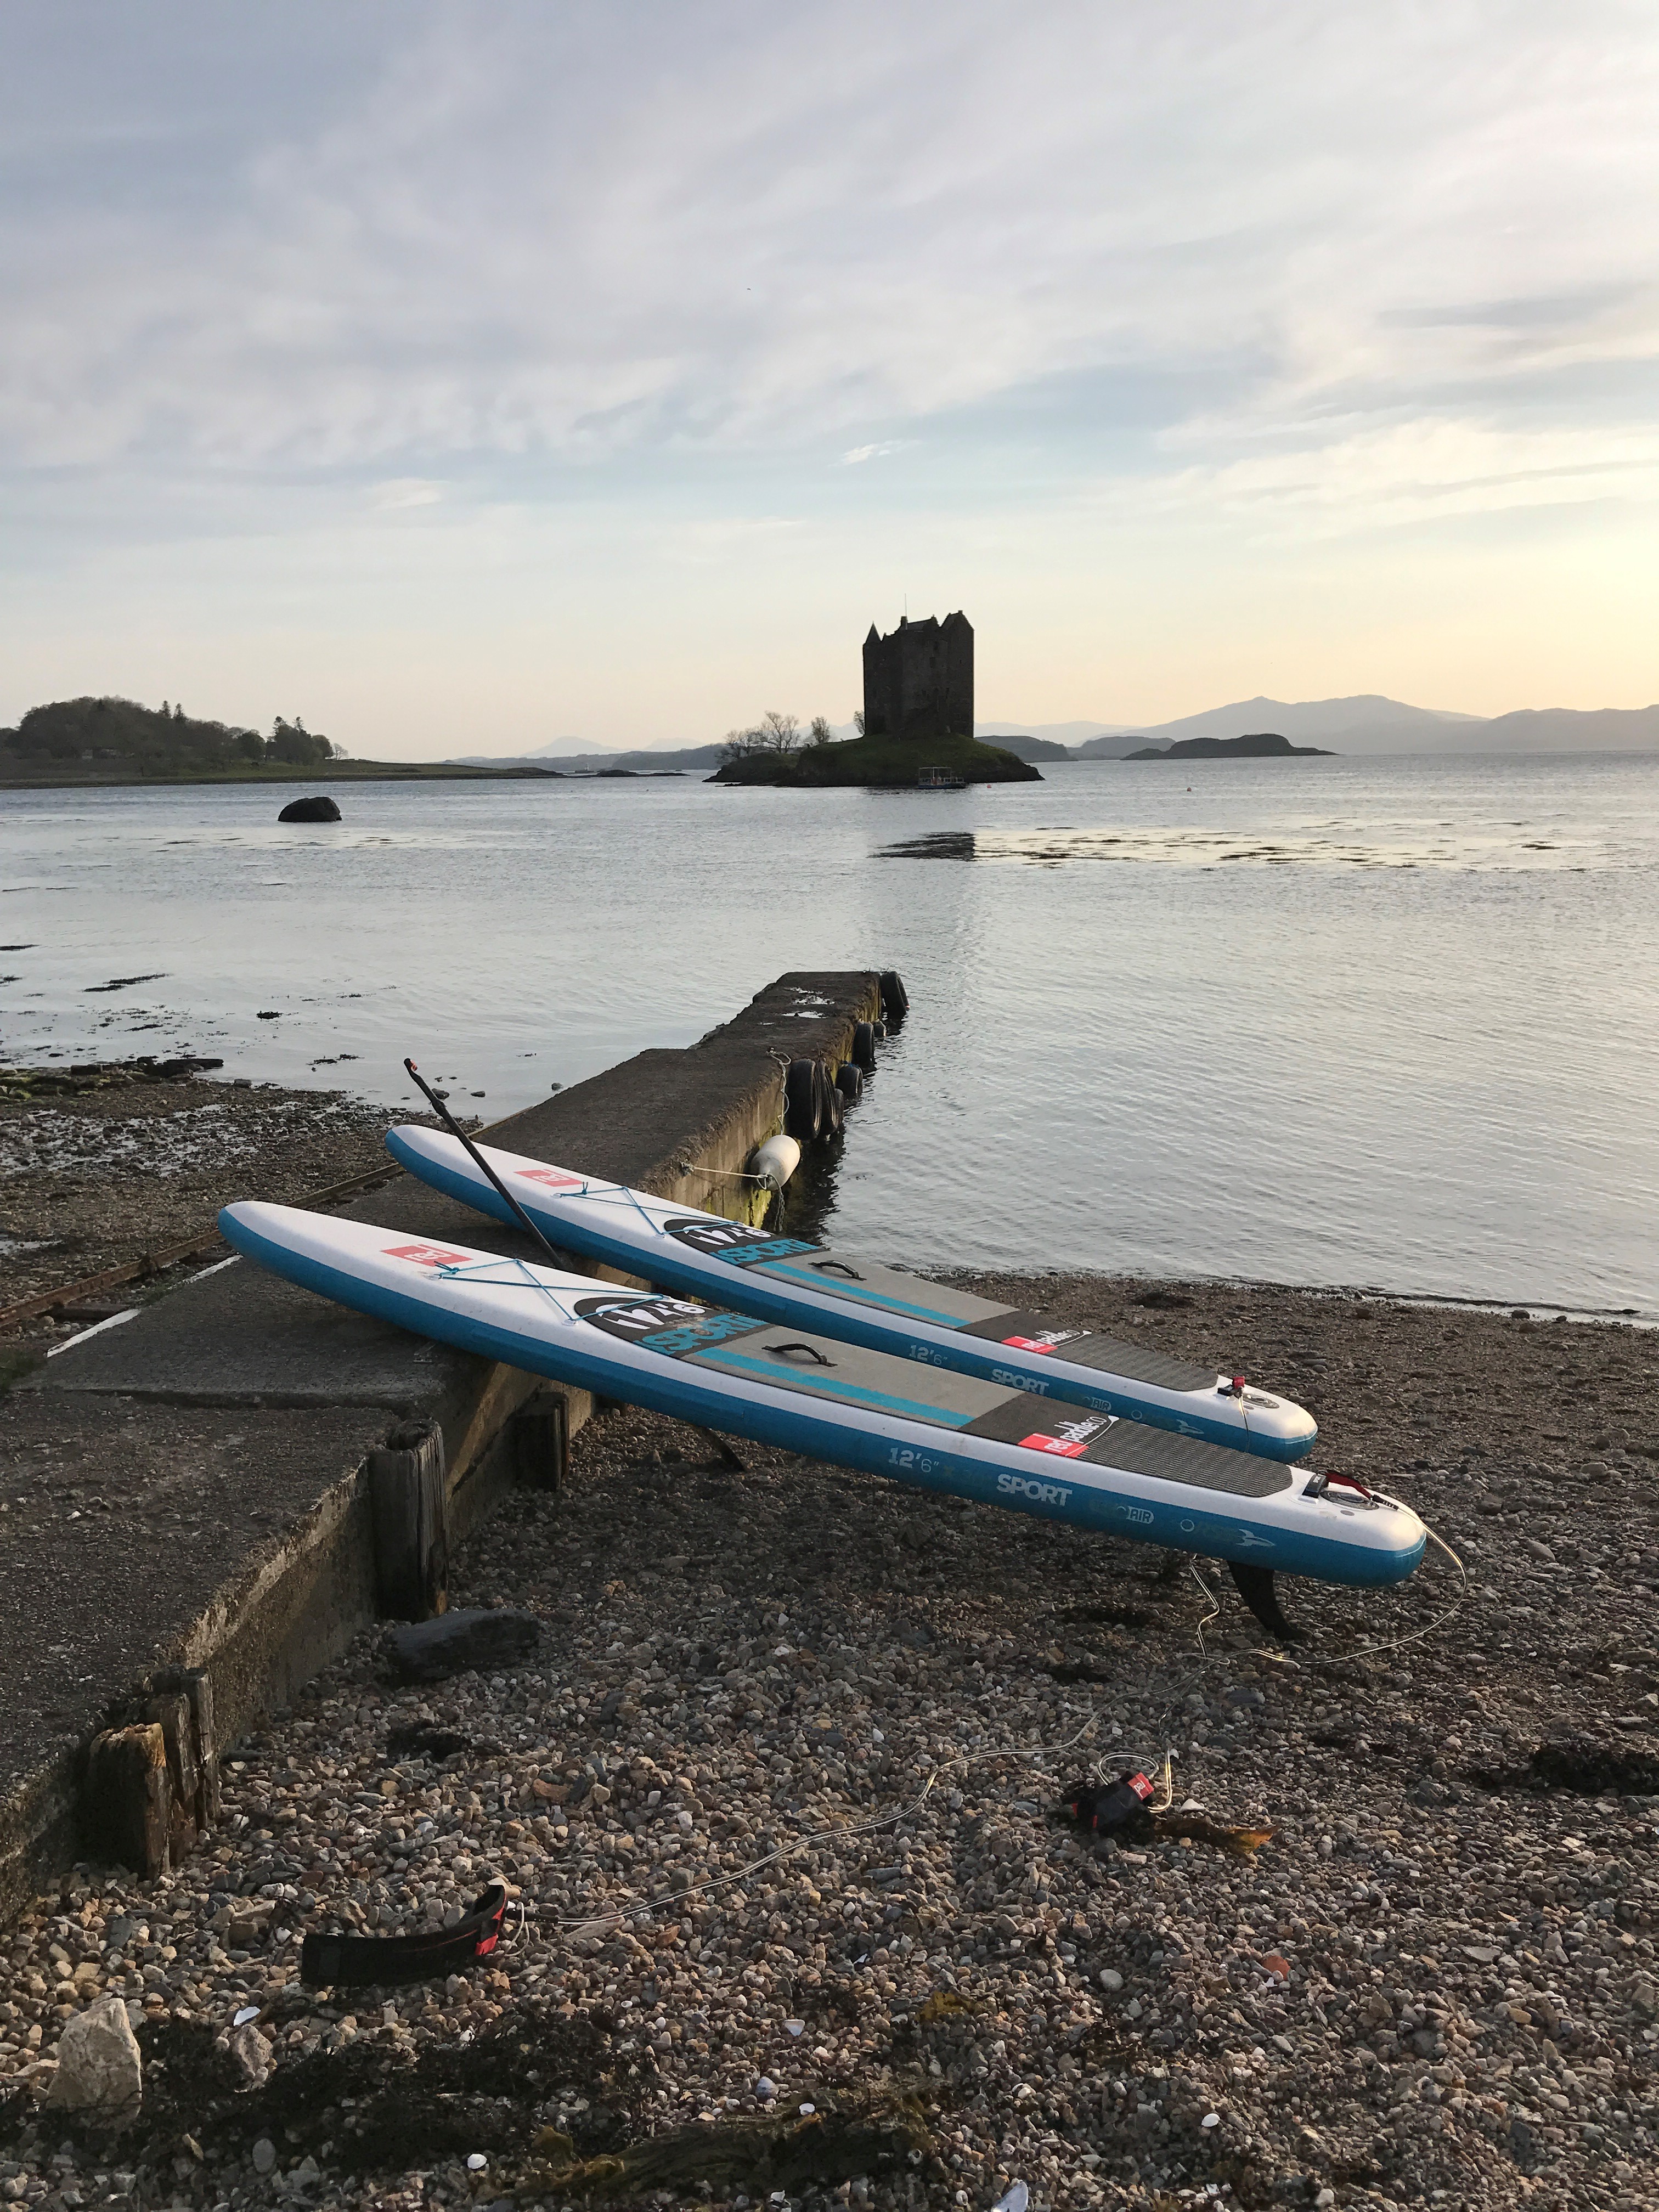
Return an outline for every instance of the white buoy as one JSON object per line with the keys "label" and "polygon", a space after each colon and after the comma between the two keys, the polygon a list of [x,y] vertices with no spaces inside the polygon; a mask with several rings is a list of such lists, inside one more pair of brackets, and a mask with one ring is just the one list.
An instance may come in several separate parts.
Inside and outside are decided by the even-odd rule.
{"label": "white buoy", "polygon": [[749,1171],[772,1188],[781,1192],[799,1167],[802,1150],[795,1139],[781,1133],[771,1137],[757,1148],[749,1163]]}

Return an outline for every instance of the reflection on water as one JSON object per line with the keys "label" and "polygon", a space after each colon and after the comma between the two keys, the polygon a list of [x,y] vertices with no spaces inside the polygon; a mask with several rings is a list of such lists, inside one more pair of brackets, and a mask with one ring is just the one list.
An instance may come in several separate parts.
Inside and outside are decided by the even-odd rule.
{"label": "reflection on water", "polygon": [[1659,761],[1602,759],[1210,763],[1190,791],[1109,763],[1052,764],[1042,781],[949,793],[726,790],[693,781],[348,787],[342,825],[276,825],[278,794],[261,787],[9,794],[0,816],[1,1060],[70,1060],[133,1053],[223,1054],[227,1078],[349,1081],[369,1097],[415,1103],[400,1062],[409,1053],[489,1121],[650,1046],[689,1046],[786,969],[897,967],[911,989],[911,1017],[887,1045],[837,1160],[816,1163],[791,1206],[844,1245],[913,1266],[1091,1267],[1154,1274],[1226,1274],[1656,1312],[1659,1217],[1651,1103],[1659,1083]]}

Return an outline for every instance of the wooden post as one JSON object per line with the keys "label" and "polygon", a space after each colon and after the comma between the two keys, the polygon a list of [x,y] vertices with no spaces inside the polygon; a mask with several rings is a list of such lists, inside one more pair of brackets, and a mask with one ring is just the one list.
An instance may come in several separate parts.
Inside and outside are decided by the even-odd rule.
{"label": "wooden post", "polygon": [[216,1740],[211,1680],[205,1669],[185,1669],[185,1687],[191,1702],[195,1727],[200,1782],[197,1820],[204,1834],[213,1832],[219,1825],[222,1811],[220,1764]]}
{"label": "wooden post", "polygon": [[175,1864],[188,1854],[197,1840],[196,1816],[199,1793],[199,1771],[196,1753],[191,1710],[187,1695],[170,1691],[150,1698],[147,1708],[146,1719],[161,1729],[165,1749],[171,1800],[170,1857]]}
{"label": "wooden post", "polygon": [[562,1487],[566,1469],[568,1446],[568,1407],[562,1395],[553,1393],[538,1394],[509,1419],[507,1443],[510,1451],[514,1480],[523,1486],[552,1492]]}
{"label": "wooden post", "polygon": [[91,1744],[82,1809],[91,1842],[102,1856],[125,1864],[150,1879],[169,1869],[174,1808],[164,1728],[152,1721],[102,1733]]}
{"label": "wooden post", "polygon": [[[162,1724],[167,1742],[170,1773],[176,1797],[201,1834],[210,1833],[218,1826],[221,1815],[221,1784],[210,1677],[205,1669],[169,1666],[152,1673],[144,1685],[149,1698],[146,1717]],[[175,1717],[170,1728],[166,1705]]]}
{"label": "wooden post", "polygon": [[436,1422],[409,1422],[393,1428],[385,1446],[369,1451],[368,1464],[380,1611],[382,1616],[419,1621],[441,1613],[446,1608],[448,1552],[445,1450],[441,1429]]}

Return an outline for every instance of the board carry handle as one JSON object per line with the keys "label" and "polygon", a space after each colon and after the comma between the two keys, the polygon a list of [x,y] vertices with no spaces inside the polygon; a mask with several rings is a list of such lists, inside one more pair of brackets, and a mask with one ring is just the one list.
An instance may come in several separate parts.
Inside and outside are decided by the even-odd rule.
{"label": "board carry handle", "polygon": [[828,1369],[836,1364],[811,1344],[797,1341],[767,1346],[769,1356],[784,1360],[788,1364],[796,1364],[793,1355],[803,1354],[809,1363]]}

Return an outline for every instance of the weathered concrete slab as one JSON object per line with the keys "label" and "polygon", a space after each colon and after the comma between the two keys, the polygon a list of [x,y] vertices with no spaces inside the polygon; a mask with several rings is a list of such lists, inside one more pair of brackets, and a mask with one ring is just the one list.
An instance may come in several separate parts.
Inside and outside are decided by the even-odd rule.
{"label": "weathered concrete slab", "polygon": [[212,1664],[216,1697],[236,1725],[315,1672],[318,1653],[342,1650],[373,1602],[366,1530],[341,1525],[362,1515],[356,1470],[385,1419],[351,1408],[214,1411],[105,1395],[74,1399],[39,1391],[12,1394],[0,1419],[0,1482],[9,1510],[0,1527],[7,1602],[0,1609],[0,1914],[16,1909],[48,1869],[74,1857],[73,1783],[87,1738],[108,1704],[160,1663]]}
{"label": "weathered concrete slab", "polygon": [[[11,1601],[0,1613],[0,1920],[75,1856],[74,1787],[86,1744],[110,1705],[159,1663],[208,1668],[222,1738],[228,1741],[332,1657],[374,1614],[374,1577],[362,1462],[397,1419],[435,1418],[443,1426],[456,1540],[487,1514],[514,1473],[503,1428],[544,1382],[342,1311],[240,1261],[184,1284],[127,1323],[67,1347],[0,1403],[0,1480],[11,1503],[0,1520],[0,1567]],[[854,1024],[878,1010],[875,975],[802,973],[780,978],[731,1022],[685,1051],[650,1051],[497,1124],[493,1141],[718,1212],[742,1212],[747,1187],[726,1179],[781,1122],[782,1066],[792,1057],[844,1058]],[[344,1210],[356,1218],[506,1252],[535,1248],[422,1185],[399,1176]],[[572,1431],[589,1411],[586,1393],[564,1393]]]}
{"label": "weathered concrete slab", "polygon": [[426,1409],[434,1394],[455,1388],[465,1356],[345,1310],[240,1262],[173,1293],[141,1312],[135,1320],[79,1344],[70,1342],[19,1390],[31,1396],[121,1395],[178,1405],[374,1407],[408,1416]]}

